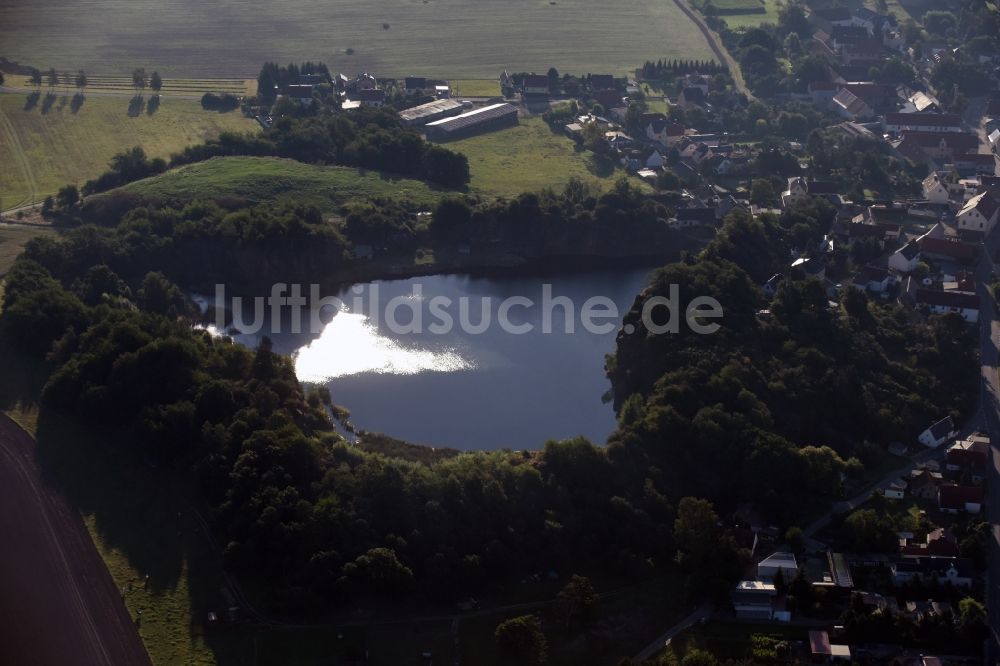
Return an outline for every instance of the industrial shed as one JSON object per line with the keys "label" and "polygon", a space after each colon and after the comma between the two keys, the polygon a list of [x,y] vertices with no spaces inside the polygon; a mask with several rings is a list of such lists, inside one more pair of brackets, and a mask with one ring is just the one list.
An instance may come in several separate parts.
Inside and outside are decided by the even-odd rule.
{"label": "industrial shed", "polygon": [[430,102],[400,111],[399,114],[402,124],[408,126],[421,126],[439,120],[461,114],[465,107],[459,100],[445,99]]}
{"label": "industrial shed", "polygon": [[517,123],[517,107],[507,103],[499,103],[461,114],[452,118],[448,118],[432,122],[426,125],[427,138],[435,141],[445,141],[465,137],[485,131],[496,129],[513,125]]}

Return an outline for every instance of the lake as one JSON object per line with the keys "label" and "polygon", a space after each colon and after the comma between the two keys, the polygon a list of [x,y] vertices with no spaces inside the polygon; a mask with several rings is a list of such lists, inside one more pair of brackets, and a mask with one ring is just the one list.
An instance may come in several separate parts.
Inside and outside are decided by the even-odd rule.
{"label": "lake", "polygon": [[[581,435],[602,444],[616,426],[612,406],[601,399],[611,386],[604,373],[604,356],[612,351],[621,318],[645,284],[651,268],[635,268],[528,277],[444,275],[358,284],[336,295],[343,304],[305,310],[297,317],[285,306],[272,321],[273,309],[264,309],[260,331],[252,326],[255,313],[247,300],[243,310],[245,322],[234,321],[229,328],[237,340],[255,348],[264,334],[271,338],[274,351],[292,356],[300,381],[327,384],[335,403],[351,410],[351,422],[360,429],[379,432],[415,443],[464,449],[538,449],[547,441]],[[309,333],[313,313],[325,322]]]}

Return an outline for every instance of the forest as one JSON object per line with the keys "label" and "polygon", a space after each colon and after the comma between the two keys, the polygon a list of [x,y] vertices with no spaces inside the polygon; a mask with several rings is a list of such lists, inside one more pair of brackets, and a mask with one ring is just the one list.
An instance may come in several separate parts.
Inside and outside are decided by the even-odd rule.
{"label": "forest", "polygon": [[[336,230],[309,209],[256,207],[227,210],[214,203],[192,203],[180,209],[121,203],[127,210],[53,239],[33,240],[7,277],[0,326],[2,342],[37,360],[44,372],[41,406],[110,433],[103,445],[162,469],[195,477],[229,568],[264,590],[273,613],[313,613],[367,600],[409,598],[448,600],[506,587],[533,571],[600,572],[639,580],[678,565],[688,570],[688,595],[724,594],[747,556],[718,525],[740,502],[754,502],[774,522],[787,526],[840,495],[841,474],[859,475],[878,461],[888,440],[906,440],[944,413],[961,414],[973,401],[975,362],[971,334],[954,315],[915,324],[898,308],[870,302],[853,289],[832,305],[819,283],[791,274],[770,305],[771,318],[757,316],[766,303],[757,284],[783,266],[793,231],[821,235],[830,219],[821,205],[757,220],[734,211],[704,252],[659,270],[626,317],[639,333],[621,337],[607,364],[621,425],[605,447],[580,439],[548,443],[537,452],[476,452],[422,457],[346,443],[334,430],[329,414],[337,396],[298,383],[289,359],[273,353],[267,341],[254,351],[196,329],[186,292],[204,279],[238,280],[247,275],[314,274],[375,226],[370,211]],[[582,237],[589,243],[609,242],[623,227],[638,240],[662,225],[655,200],[622,188],[596,198],[583,190],[474,205],[445,198],[425,232],[451,243],[510,237],[545,252],[551,238]],[[716,335],[651,335],[637,316],[644,299],[663,292],[678,283],[684,303],[695,295],[713,295],[724,307],[723,327]]]}

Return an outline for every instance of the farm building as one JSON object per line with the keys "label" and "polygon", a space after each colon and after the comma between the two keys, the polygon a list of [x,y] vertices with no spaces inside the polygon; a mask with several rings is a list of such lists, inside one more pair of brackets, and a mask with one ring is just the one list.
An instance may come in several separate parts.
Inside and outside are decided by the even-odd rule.
{"label": "farm building", "polygon": [[465,107],[460,101],[449,99],[445,99],[426,103],[400,111],[399,115],[403,125],[412,126],[421,126],[439,120],[460,114]]}
{"label": "farm building", "polygon": [[498,103],[461,114],[457,116],[431,122],[426,125],[427,138],[431,140],[442,141],[460,138],[484,131],[510,126],[517,123],[517,107],[507,103]]}

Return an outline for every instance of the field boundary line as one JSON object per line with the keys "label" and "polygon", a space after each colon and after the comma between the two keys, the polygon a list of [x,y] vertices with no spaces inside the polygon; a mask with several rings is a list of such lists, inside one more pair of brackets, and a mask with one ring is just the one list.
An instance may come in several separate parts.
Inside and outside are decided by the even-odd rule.
{"label": "field boundary line", "polygon": [[[8,206],[10,208],[16,208],[24,206],[28,201],[33,202],[38,190],[30,164],[13,124],[0,107],[0,129],[8,138],[14,157],[21,171],[29,191],[29,196]],[[0,202],[0,209],[2,209],[2,202]]]}

